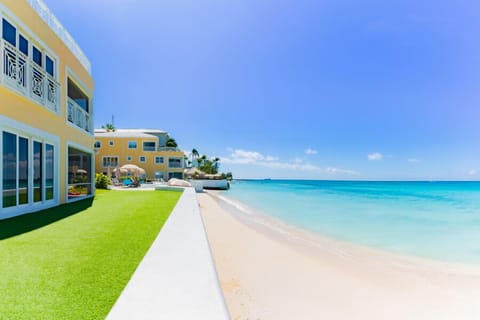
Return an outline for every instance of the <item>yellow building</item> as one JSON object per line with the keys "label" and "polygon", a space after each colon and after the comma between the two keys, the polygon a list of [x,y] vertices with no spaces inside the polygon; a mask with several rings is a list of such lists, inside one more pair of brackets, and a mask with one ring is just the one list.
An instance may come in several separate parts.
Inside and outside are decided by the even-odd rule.
{"label": "yellow building", "polygon": [[2,57],[0,68],[0,150],[0,219],[35,211],[91,196],[94,192],[93,179],[94,169],[92,145],[94,141],[92,117],[93,113],[92,100],[94,87],[89,61],[70,35],[41,0],[1,0],[0,5],[0,50]]}
{"label": "yellow building", "polygon": [[184,162],[184,153],[177,148],[166,147],[166,143],[169,138],[168,133],[160,130],[130,129],[117,129],[114,131],[108,131],[104,129],[95,129],[95,172],[113,176],[113,170],[127,164],[133,164],[145,169],[147,180],[167,180],[171,178],[183,178]]}

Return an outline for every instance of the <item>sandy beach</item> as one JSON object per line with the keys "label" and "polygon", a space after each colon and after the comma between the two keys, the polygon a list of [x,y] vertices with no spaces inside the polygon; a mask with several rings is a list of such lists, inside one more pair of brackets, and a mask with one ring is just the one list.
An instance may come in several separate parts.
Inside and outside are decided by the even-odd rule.
{"label": "sandy beach", "polygon": [[262,223],[260,219],[242,216],[234,207],[217,198],[215,191],[198,194],[199,203],[224,296],[232,319],[436,319],[480,319],[480,267],[468,266],[433,261],[411,257],[407,257],[313,235],[279,223]]}

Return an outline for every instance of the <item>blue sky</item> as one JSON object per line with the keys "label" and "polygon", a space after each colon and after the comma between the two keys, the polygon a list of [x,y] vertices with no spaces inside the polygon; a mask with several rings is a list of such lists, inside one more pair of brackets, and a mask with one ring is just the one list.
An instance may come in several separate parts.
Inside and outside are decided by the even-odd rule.
{"label": "blue sky", "polygon": [[95,122],[97,127],[115,117],[115,125],[120,128],[158,128],[170,132],[184,150],[196,148],[202,153],[222,157],[222,170],[231,171],[240,178],[385,179],[439,179],[478,180],[480,176],[480,56],[480,4],[476,1],[454,1],[238,0],[221,1],[215,0],[86,0],[80,1],[44,0],[67,28],[91,60],[96,87],[95,100]]}

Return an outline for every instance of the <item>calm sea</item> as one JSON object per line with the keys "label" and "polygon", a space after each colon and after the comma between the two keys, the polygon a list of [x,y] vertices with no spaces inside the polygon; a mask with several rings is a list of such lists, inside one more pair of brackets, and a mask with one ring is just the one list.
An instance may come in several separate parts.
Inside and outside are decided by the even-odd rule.
{"label": "calm sea", "polygon": [[480,182],[392,182],[324,181],[272,180],[236,180],[224,195],[290,224],[307,230],[338,239],[384,249],[395,252],[446,261],[480,264]]}

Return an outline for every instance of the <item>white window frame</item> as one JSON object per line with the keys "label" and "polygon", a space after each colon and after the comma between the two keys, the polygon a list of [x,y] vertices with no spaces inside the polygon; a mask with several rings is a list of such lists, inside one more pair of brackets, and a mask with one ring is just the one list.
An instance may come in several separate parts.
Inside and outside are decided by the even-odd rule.
{"label": "white window frame", "polygon": [[89,102],[89,111],[90,119],[94,119],[94,103],[93,94],[91,90],[89,90],[85,83],[80,79],[70,67],[66,66],[66,70],[64,80],[64,91],[67,101],[65,101],[65,119],[66,123],[72,127],[77,129],[84,133],[89,135],[93,137],[94,135],[93,120],[92,123],[92,129],[88,132],[77,126],[73,123],[68,120],[68,78],[72,81],[87,95],[89,99],[88,104]]}
{"label": "white window frame", "polygon": [[[168,168],[173,169],[182,169],[184,168],[184,164],[183,160],[185,160],[181,157],[169,157],[168,160]],[[175,167],[170,166],[170,159],[175,159],[180,160],[180,166],[178,167],[175,166]]]}
{"label": "white window frame", "polygon": [[[128,149],[137,149],[138,147],[138,142],[136,141],[128,141],[127,145]],[[134,143],[135,145],[133,148],[132,146],[131,148],[130,143]]]}
{"label": "white window frame", "polygon": [[65,175],[65,203],[70,203],[87,199],[95,196],[95,155],[92,149],[87,148],[84,146],[71,141],[66,141],[65,160],[65,167],[68,171],[68,165],[69,157],[68,150],[70,147],[86,153],[91,155],[91,166],[90,170],[91,174],[91,194],[83,197],[73,198],[68,198],[68,190],[69,186],[68,179],[68,174]]}
{"label": "white window frame", "polygon": [[[158,165],[164,165],[165,163],[165,157],[163,156],[155,156],[155,164]],[[162,159],[162,162],[157,162],[157,159]]]}
{"label": "white window frame", "polygon": [[[60,138],[37,128],[31,127],[25,124],[9,118],[0,115],[0,169],[0,197],[0,219],[4,219],[53,207],[60,203],[60,164],[59,160],[60,154]],[[7,132],[17,136],[17,148],[18,146],[18,137],[28,138],[29,184],[29,193],[28,204],[24,204],[6,208],[3,208],[3,132]],[[53,199],[45,200],[45,192],[42,193],[42,201],[34,203],[33,198],[33,141],[37,141],[42,143],[43,153],[43,157],[45,157],[45,145],[48,144],[54,146],[54,194]],[[42,165],[42,169],[45,173],[45,165],[46,162],[43,158]],[[42,176],[44,189],[46,185],[45,180],[45,174]],[[18,147],[17,149],[17,163],[18,161]],[[17,180],[18,178],[18,167],[17,169]],[[18,185],[17,187],[17,197],[18,195]]]}
{"label": "white window frame", "polygon": [[[120,162],[120,157],[116,155],[110,155],[108,156],[102,156],[102,160],[101,167],[104,168],[117,168],[115,167],[119,166]],[[113,162],[111,160],[111,159],[116,158],[117,160],[117,166],[104,166],[104,160],[105,158],[109,158],[110,159],[109,163]]]}
{"label": "white window frame", "polygon": [[[146,163],[147,161],[147,157],[143,155],[139,156],[139,162],[142,163]],[[144,161],[142,161],[142,158],[144,158]]]}
{"label": "white window frame", "polygon": [[[0,39],[3,39],[3,24],[2,19],[4,19],[16,29],[16,48],[19,49],[20,34],[28,41],[28,47],[29,53],[28,57],[33,64],[33,45],[42,52],[42,68],[46,73],[46,56],[48,55],[54,63],[54,73],[53,77],[58,84],[59,82],[59,76],[60,60],[58,55],[44,42],[24,23],[8,8],[0,2]],[[52,110],[30,96],[30,93],[25,94],[18,90],[14,90],[9,86],[6,87],[26,98],[30,101],[52,113],[61,116],[63,106],[61,94],[61,86],[59,83],[58,91],[59,89],[58,95],[59,103],[57,111]],[[0,80],[3,79],[3,52],[2,55],[2,62],[0,68],[1,75]],[[27,74],[27,82],[31,77]],[[3,84],[2,80],[0,84]]]}

